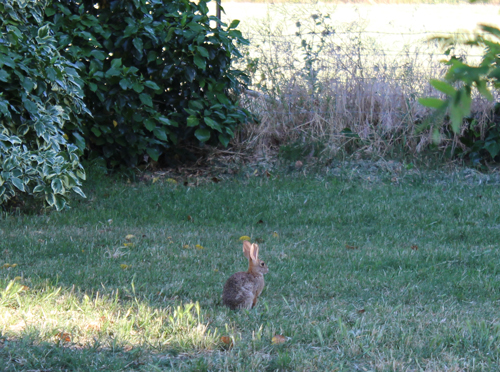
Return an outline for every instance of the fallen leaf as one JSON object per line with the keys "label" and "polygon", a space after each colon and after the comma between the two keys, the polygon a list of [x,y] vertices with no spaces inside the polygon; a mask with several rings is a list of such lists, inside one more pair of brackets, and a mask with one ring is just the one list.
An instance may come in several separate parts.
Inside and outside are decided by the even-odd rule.
{"label": "fallen leaf", "polygon": [[176,184],[178,183],[175,179],[171,178],[170,178],[166,179],[166,181],[167,183]]}
{"label": "fallen leaf", "polygon": [[269,178],[270,176],[271,178],[271,174],[266,170],[264,174]]}
{"label": "fallen leaf", "polygon": [[224,344],[224,348],[232,348],[233,346],[233,340],[228,336],[222,336],[220,339],[220,341]]}
{"label": "fallen leaf", "polygon": [[418,250],[418,246],[416,245],[412,245],[411,248],[413,250]]}
{"label": "fallen leaf", "polygon": [[113,125],[115,128],[118,124],[116,120],[113,120]]}
{"label": "fallen leaf", "polygon": [[26,291],[30,289],[28,286],[24,285],[20,288],[24,291]]}
{"label": "fallen leaf", "polygon": [[20,276],[16,276],[14,279],[14,281],[17,281],[22,280],[22,277]]}
{"label": "fallen leaf", "polygon": [[121,269],[125,270],[129,268],[131,266],[124,264],[122,264],[120,265]]}
{"label": "fallen leaf", "polygon": [[272,343],[275,344],[281,344],[286,342],[286,338],[284,336],[280,335],[276,335],[272,337]]}
{"label": "fallen leaf", "polygon": [[279,235],[275,230],[272,234],[272,236],[276,238],[280,236]]}
{"label": "fallen leaf", "polygon": [[241,236],[239,239],[240,241],[244,241],[245,240],[249,241],[252,239],[248,236],[244,235],[245,236]]}
{"label": "fallen leaf", "polygon": [[97,321],[91,321],[87,324],[86,328],[89,330],[93,330],[98,331],[101,329],[101,324]]}
{"label": "fallen leaf", "polygon": [[295,167],[297,170],[301,168],[303,165],[302,161],[298,160],[297,160],[295,164]]}
{"label": "fallen leaf", "polygon": [[365,309],[361,309],[356,312],[359,314],[363,314],[365,311]]}
{"label": "fallen leaf", "polygon": [[124,246],[132,246],[130,247],[134,246],[134,243],[124,243]]}
{"label": "fallen leaf", "polygon": [[187,219],[188,221],[192,221],[194,219],[189,215],[188,214]]}
{"label": "fallen leaf", "polygon": [[197,244],[194,246],[198,249],[204,249],[204,247],[198,244]]}
{"label": "fallen leaf", "polygon": [[126,235],[125,239],[128,240],[133,240],[131,239],[135,238],[135,236],[131,234],[127,234],[129,235]]}
{"label": "fallen leaf", "polygon": [[186,244],[182,247],[185,249],[189,249],[190,248],[189,245]]}
{"label": "fallen leaf", "polygon": [[346,243],[345,247],[348,249],[354,250],[359,248],[357,247],[359,246],[354,246],[348,245]]}
{"label": "fallen leaf", "polygon": [[65,332],[60,332],[56,334],[56,338],[57,337],[62,340],[66,342],[70,342],[71,340],[70,334]]}
{"label": "fallen leaf", "polygon": [[17,265],[18,264],[14,264],[10,265],[11,268],[15,268]]}
{"label": "fallen leaf", "polygon": [[6,263],[1,267],[4,268],[8,268],[12,266],[8,263]]}
{"label": "fallen leaf", "polygon": [[153,183],[155,183],[159,181],[159,177],[153,177],[152,182]]}
{"label": "fallen leaf", "polygon": [[131,352],[129,351],[133,350],[133,346],[131,345],[127,345],[123,347],[123,350],[126,352]]}

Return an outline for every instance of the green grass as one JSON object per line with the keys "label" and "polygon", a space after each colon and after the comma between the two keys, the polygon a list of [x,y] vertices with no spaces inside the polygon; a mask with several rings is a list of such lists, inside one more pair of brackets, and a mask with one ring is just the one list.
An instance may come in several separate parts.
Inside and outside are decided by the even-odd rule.
{"label": "green grass", "polygon": [[[500,321],[498,310],[500,295],[500,219],[498,177],[462,170],[444,174],[367,166],[363,168],[346,166],[310,174],[294,173],[269,176],[239,176],[217,183],[183,186],[184,179],[129,183],[113,177],[93,176],[86,186],[87,200],[74,200],[72,210],[40,215],[3,215],[0,221],[0,274],[0,366],[3,371],[111,370],[262,371],[416,371],[463,371],[495,370],[500,362]],[[252,311],[231,312],[222,306],[221,293],[224,282],[234,272],[246,269],[239,238],[247,234],[260,243],[260,256],[271,268],[258,306]],[[285,335],[286,343],[276,345],[271,342],[273,335]],[[220,341],[221,336],[230,336],[235,345],[231,348]]]}

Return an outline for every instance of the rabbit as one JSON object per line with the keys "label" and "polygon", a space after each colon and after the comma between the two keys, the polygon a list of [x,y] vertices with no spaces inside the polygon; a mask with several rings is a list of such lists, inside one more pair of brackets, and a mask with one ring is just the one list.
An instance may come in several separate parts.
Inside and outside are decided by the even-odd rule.
{"label": "rabbit", "polygon": [[224,305],[228,307],[232,310],[241,309],[252,309],[256,304],[259,296],[263,289],[265,284],[263,275],[268,273],[268,267],[264,262],[258,259],[259,248],[257,244],[252,244],[248,241],[243,241],[243,251],[245,256],[249,261],[249,267],[247,272],[238,272],[232,275],[225,283],[222,296]]}

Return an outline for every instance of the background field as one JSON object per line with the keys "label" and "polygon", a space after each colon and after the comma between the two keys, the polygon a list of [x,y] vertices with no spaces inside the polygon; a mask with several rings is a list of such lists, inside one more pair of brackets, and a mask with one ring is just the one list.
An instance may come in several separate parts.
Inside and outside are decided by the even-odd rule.
{"label": "background field", "polygon": [[[267,152],[284,144],[304,140],[321,143],[322,154],[353,154],[363,157],[394,157],[402,153],[417,156],[428,149],[432,141],[431,130],[420,130],[419,125],[432,115],[432,111],[418,104],[418,97],[441,96],[429,83],[429,79],[441,79],[446,71],[444,45],[436,41],[428,42],[432,37],[439,36],[464,40],[471,37],[478,23],[497,24],[498,7],[493,5],[448,4],[341,4],[308,2],[304,4],[222,2],[226,12],[222,20],[241,19],[240,28],[251,44],[242,48],[245,57],[237,65],[250,74],[252,79],[250,94],[243,97],[243,101],[260,119],[259,125],[244,127],[239,140],[248,145],[246,150],[258,149]],[[480,133],[484,136],[494,119],[494,104],[475,95],[472,110]],[[444,151],[450,147],[465,148],[456,138],[448,132],[446,118],[431,118],[437,126],[444,124],[440,132],[440,148]],[[478,62],[483,51],[457,44],[452,53],[472,63]],[[360,139],[362,143],[351,147],[353,138]]]}
{"label": "background field", "polygon": [[[39,215],[3,215],[0,227],[2,254],[0,264],[0,358],[3,371],[56,370],[92,371],[103,370],[281,371],[358,370],[387,371],[474,371],[495,369],[500,361],[500,328],[498,309],[500,277],[498,192],[499,175],[493,174],[487,176],[465,169],[443,173],[416,170],[399,163],[359,163],[333,164],[319,172],[305,170],[276,173],[260,169],[248,169],[228,178],[219,176],[217,184],[209,178],[182,178],[162,174],[137,182],[93,175],[85,190],[89,199],[73,201],[73,210]],[[221,306],[221,288],[229,275],[246,267],[239,238],[246,234],[261,245],[261,256],[268,264],[267,286],[257,307],[251,311],[231,312]],[[271,339],[279,334],[286,342],[276,345]]]}

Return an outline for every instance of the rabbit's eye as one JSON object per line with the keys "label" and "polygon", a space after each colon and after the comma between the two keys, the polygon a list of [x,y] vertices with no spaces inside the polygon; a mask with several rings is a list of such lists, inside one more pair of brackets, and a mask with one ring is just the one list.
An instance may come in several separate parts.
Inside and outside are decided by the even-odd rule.
{"label": "rabbit's eye", "polygon": [[260,264],[261,267],[264,267],[265,265],[264,261],[263,263],[262,261]]}

